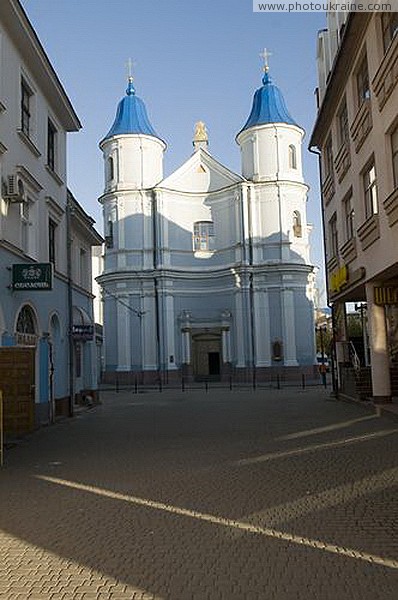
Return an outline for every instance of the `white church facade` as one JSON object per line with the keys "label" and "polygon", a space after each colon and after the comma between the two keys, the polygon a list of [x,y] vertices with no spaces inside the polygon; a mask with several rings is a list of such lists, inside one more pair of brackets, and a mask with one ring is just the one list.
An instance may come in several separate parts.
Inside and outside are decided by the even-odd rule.
{"label": "white church facade", "polygon": [[104,305],[105,380],[127,379],[133,375],[143,381],[210,378],[222,380],[231,377],[265,380],[277,369],[293,373],[312,372],[315,358],[313,291],[314,274],[309,255],[309,235],[311,226],[307,224],[306,207],[308,187],[303,180],[301,150],[304,132],[290,116],[281,93],[265,68],[262,85],[255,93],[250,117],[235,138],[241,150],[242,174],[235,174],[209,154],[206,128],[200,121],[196,126],[193,153],[184,164],[168,177],[163,177],[163,155],[167,146],[150,125],[143,101],[136,96],[132,77],[129,81],[125,97],[119,103],[114,123],[100,145],[104,157],[105,189],[100,201],[103,206],[105,240],[104,270],[98,280],[102,288]]}

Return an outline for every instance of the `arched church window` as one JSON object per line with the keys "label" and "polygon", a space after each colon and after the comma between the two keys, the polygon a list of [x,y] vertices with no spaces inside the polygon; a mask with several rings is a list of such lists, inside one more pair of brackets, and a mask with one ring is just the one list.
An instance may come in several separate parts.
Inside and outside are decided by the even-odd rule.
{"label": "arched church window", "polygon": [[36,320],[35,315],[31,307],[25,304],[20,311],[17,319],[16,328],[16,343],[19,345],[26,345],[31,346],[36,344]]}
{"label": "arched church window", "polygon": [[293,169],[297,169],[297,154],[296,147],[292,144],[290,145],[289,146],[289,168]]}
{"label": "arched church window", "polygon": [[106,248],[113,248],[113,222],[112,220],[108,220],[107,225],[107,231],[105,237],[105,244]]}
{"label": "arched church window", "polygon": [[302,233],[301,216],[299,211],[294,211],[293,214],[293,232],[295,237],[302,237]]}
{"label": "arched church window", "polygon": [[281,361],[283,358],[283,345],[282,341],[278,340],[274,340],[272,344],[272,359],[275,361]]}
{"label": "arched church window", "polygon": [[194,223],[193,240],[194,251],[212,251],[214,248],[214,225],[212,221],[201,221]]}
{"label": "arched church window", "polygon": [[108,180],[112,181],[114,178],[114,162],[113,157],[108,157]]}

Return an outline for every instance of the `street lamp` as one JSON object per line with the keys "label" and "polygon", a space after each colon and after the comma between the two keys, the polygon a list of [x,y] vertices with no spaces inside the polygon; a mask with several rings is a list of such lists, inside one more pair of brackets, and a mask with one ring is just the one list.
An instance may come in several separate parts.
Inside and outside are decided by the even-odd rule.
{"label": "street lamp", "polygon": [[325,363],[324,340],[324,335],[327,331],[327,327],[325,326],[319,326],[314,328],[317,333],[319,332],[319,338],[321,350],[321,363],[319,366],[319,370],[322,380],[323,385],[326,389],[327,382],[326,384],[326,368]]}
{"label": "street lamp", "polygon": [[365,367],[369,365],[368,351],[367,334],[366,328],[365,317],[364,313],[367,309],[367,304],[360,302],[359,304],[355,303],[355,311],[360,312],[361,326],[362,335],[363,341],[363,347],[364,359]]}
{"label": "street lamp", "polygon": [[316,326],[315,329],[316,333],[319,333],[319,337],[321,353],[321,361],[323,365],[325,362],[325,358],[324,339],[324,335],[327,331],[327,327],[325,326]]}

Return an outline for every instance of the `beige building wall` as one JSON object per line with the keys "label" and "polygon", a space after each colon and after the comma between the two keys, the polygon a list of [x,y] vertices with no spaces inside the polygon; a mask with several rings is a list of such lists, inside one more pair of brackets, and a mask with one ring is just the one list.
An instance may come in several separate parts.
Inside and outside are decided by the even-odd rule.
{"label": "beige building wall", "polygon": [[[366,301],[368,310],[373,396],[378,401],[388,400],[391,396],[390,368],[398,357],[391,353],[390,313],[398,310],[398,58],[397,13],[351,13],[340,33],[340,46],[331,63],[330,73],[325,73],[323,56],[319,68],[321,86],[327,81],[319,96],[321,101],[310,145],[321,150],[321,172],[329,301],[335,306],[347,302]],[[345,327],[337,324],[337,341],[345,340]],[[321,32],[323,46],[327,46],[328,32]],[[342,356],[341,361],[347,360],[347,356]]]}

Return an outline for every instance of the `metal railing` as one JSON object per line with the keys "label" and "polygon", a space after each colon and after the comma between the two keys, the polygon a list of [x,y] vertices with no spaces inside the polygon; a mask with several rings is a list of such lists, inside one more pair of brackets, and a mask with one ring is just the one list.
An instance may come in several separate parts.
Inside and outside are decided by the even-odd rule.
{"label": "metal railing", "polygon": [[141,378],[138,376],[127,381],[116,378],[114,382],[101,384],[100,389],[104,391],[114,391],[118,393],[124,391],[130,391],[135,394],[145,392],[155,391],[162,392],[168,390],[179,390],[184,392],[202,390],[207,393],[211,390],[260,390],[275,389],[277,390],[291,388],[302,389],[320,387],[328,387],[330,384],[330,374],[328,373],[326,378],[322,378],[320,374],[314,374],[302,373],[293,378],[282,373],[274,375],[267,380],[259,380],[254,377],[248,378],[242,380],[239,376],[235,377],[231,376],[220,381],[213,378],[208,378],[202,377],[200,381],[183,377],[178,380],[167,382],[161,377],[155,381],[142,382]]}

